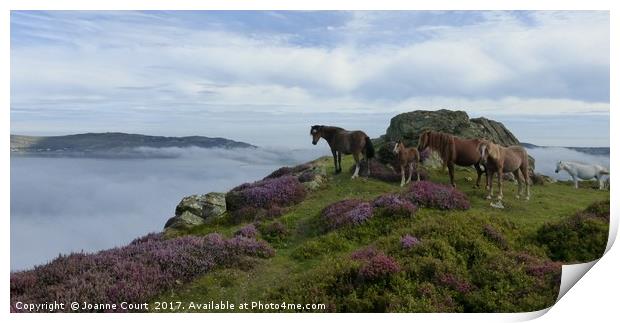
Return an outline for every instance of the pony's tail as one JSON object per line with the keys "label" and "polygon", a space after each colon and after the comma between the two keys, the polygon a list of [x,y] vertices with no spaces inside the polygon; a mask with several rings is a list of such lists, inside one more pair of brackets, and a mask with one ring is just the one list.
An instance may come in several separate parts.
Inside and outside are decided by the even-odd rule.
{"label": "pony's tail", "polygon": [[373,158],[375,154],[375,150],[373,145],[372,142],[368,136],[367,137],[366,135],[365,140],[366,158],[369,159]]}

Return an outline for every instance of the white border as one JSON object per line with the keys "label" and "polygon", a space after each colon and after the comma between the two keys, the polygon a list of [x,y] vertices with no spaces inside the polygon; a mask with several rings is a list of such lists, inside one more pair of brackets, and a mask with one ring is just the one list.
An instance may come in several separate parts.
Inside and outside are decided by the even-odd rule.
{"label": "white border", "polygon": [[[414,10],[524,10],[611,10],[611,89],[618,88],[618,68],[614,61],[618,54],[617,44],[618,16],[616,2],[593,0],[565,0],[560,2],[547,0],[499,1],[484,1],[480,0],[460,1],[438,0],[431,1],[373,0],[343,0],[339,1],[317,0],[301,3],[293,1],[265,0],[223,0],[203,2],[187,0],[87,0],[56,0],[52,1],[34,0],[8,1],[0,1],[0,42],[2,57],[1,100],[4,110],[0,121],[4,134],[1,138],[4,147],[9,146],[10,118],[10,32],[10,10],[131,10],[140,9],[159,10],[163,9],[260,10],[274,9],[287,10],[387,10],[407,9]],[[620,255],[617,247],[611,249],[560,301],[549,310],[532,313],[502,314],[340,314],[336,315],[310,314],[301,315],[273,314],[256,315],[248,314],[179,314],[175,315],[161,314],[101,314],[9,315],[9,264],[5,261],[2,271],[4,278],[1,282],[4,293],[1,301],[6,318],[15,321],[58,321],[81,322],[86,319],[109,320],[124,322],[139,320],[161,321],[175,319],[196,321],[215,320],[219,322],[228,322],[234,320],[250,320],[260,322],[271,322],[284,319],[301,322],[339,318],[358,321],[373,321],[384,319],[448,322],[479,322],[518,321],[531,319],[544,315],[539,319],[545,322],[553,322],[581,320],[609,321],[610,317],[616,317],[616,311],[619,281]],[[0,204],[3,209],[2,259],[9,259],[10,226],[9,221],[10,207],[9,148],[2,150],[2,173],[4,180],[0,194]],[[618,210],[616,190],[612,190],[612,222],[613,238],[617,232]],[[618,157],[616,150],[611,149],[611,168],[616,169]],[[618,129],[612,126],[610,140],[612,148],[618,137]],[[617,113],[611,113],[611,125],[618,125]],[[610,106],[617,102],[619,96],[612,91]]]}

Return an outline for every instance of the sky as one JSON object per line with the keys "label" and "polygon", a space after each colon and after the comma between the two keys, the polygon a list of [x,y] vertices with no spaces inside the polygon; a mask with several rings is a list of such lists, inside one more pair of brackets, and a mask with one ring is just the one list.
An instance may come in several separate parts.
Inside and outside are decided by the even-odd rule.
{"label": "sky", "polygon": [[85,132],[118,131],[158,135],[193,135],[220,136],[264,146],[302,147],[309,145],[308,131],[311,124],[331,124],[365,130],[372,138],[384,133],[392,116],[406,111],[442,109],[465,110],[472,117],[485,116],[505,123],[521,141],[544,145],[575,146],[609,146],[610,52],[609,13],[600,11],[326,11],[316,12],[256,11],[207,12],[203,11],[11,11],[11,132],[19,134],[52,135]]}

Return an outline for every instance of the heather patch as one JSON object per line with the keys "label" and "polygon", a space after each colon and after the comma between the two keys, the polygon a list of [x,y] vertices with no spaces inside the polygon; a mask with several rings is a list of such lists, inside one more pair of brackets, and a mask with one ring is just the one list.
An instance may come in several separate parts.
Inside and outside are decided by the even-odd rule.
{"label": "heather patch", "polygon": [[326,224],[328,229],[335,229],[347,226],[356,226],[363,223],[373,216],[373,206],[369,203],[362,200],[352,199],[344,200],[332,204],[323,209],[321,213],[322,219]]}
{"label": "heather patch", "polygon": [[[252,220],[261,215],[273,216],[270,212],[275,213],[281,212],[283,207],[293,205],[302,201],[306,195],[306,190],[296,177],[287,175],[275,178],[269,178],[252,183],[246,183],[235,188],[226,194],[226,199],[227,209],[230,213],[230,218],[233,223],[239,223],[243,221]],[[267,213],[260,213],[263,209]],[[273,208],[277,211],[268,211]]]}
{"label": "heather patch", "polygon": [[236,231],[235,234],[237,236],[242,236],[248,238],[256,238],[258,235],[258,231],[255,226],[254,224],[249,224]]}
{"label": "heather patch", "polygon": [[[119,304],[120,302],[143,303],[164,290],[189,281],[200,275],[205,274],[217,266],[232,266],[243,261],[247,257],[272,257],[275,251],[265,242],[239,236],[229,239],[224,239],[218,234],[211,234],[203,237],[191,236],[164,240],[161,234],[151,234],[135,240],[127,246],[107,250],[92,254],[76,253],[59,257],[47,264],[36,267],[32,270],[12,273],[10,278],[11,292],[11,304],[18,302],[43,303],[53,301],[68,303],[75,301],[91,303]],[[11,311],[18,311],[12,307]]]}
{"label": "heather patch", "polygon": [[470,208],[470,202],[466,195],[452,186],[425,181],[421,181],[412,183],[405,194],[405,196],[418,205],[431,208],[436,208],[446,210],[456,209],[465,210]]}
{"label": "heather patch", "polygon": [[359,274],[363,279],[368,280],[374,280],[387,277],[392,274],[397,273],[401,270],[401,268],[397,261],[393,258],[386,255],[382,253],[380,253],[366,261],[359,269]]}
{"label": "heather patch", "polygon": [[421,242],[418,238],[410,235],[411,234],[405,234],[407,235],[403,236],[400,240],[401,245],[403,249],[411,249],[416,246],[420,244]]}
{"label": "heather patch", "polygon": [[397,261],[393,258],[386,255],[382,252],[371,246],[368,246],[356,251],[351,254],[350,258],[363,264],[359,269],[358,273],[361,278],[365,280],[374,280],[387,277],[392,274],[399,272],[401,268]]}
{"label": "heather patch", "polygon": [[399,195],[395,194],[384,194],[375,199],[373,203],[374,206],[383,210],[383,214],[387,216],[410,216],[416,212],[417,208],[412,202],[405,198]]}

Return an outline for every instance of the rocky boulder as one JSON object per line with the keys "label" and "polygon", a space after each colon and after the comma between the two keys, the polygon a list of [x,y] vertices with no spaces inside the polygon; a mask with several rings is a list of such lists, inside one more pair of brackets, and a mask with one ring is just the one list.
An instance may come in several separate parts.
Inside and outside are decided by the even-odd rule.
{"label": "rocky boulder", "polygon": [[212,192],[204,195],[192,195],[183,198],[177,206],[175,210],[175,215],[179,215],[186,211],[187,211],[206,220],[213,217],[216,217],[222,214],[226,211],[225,193]]}
{"label": "rocky boulder", "polygon": [[432,130],[449,133],[455,135],[465,138],[484,138],[505,146],[518,145],[519,141],[502,123],[492,120],[484,118],[478,118],[470,119],[467,113],[463,111],[455,111],[443,109],[442,110],[432,111],[419,110],[400,114],[392,118],[384,136],[381,137],[385,141],[395,141],[399,139],[403,140],[409,145],[417,145],[418,140],[421,133],[426,130]]}
{"label": "rocky boulder", "polygon": [[175,210],[175,216],[169,219],[163,228],[186,228],[206,223],[222,215],[226,212],[226,208],[225,193],[210,192],[212,193],[200,195],[192,195],[183,198],[177,206]]}

